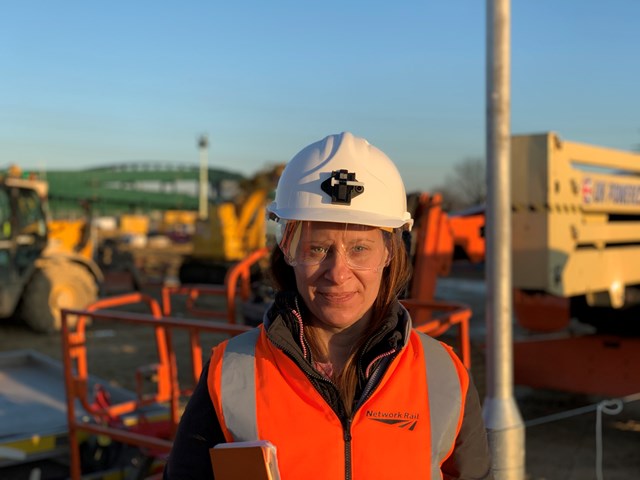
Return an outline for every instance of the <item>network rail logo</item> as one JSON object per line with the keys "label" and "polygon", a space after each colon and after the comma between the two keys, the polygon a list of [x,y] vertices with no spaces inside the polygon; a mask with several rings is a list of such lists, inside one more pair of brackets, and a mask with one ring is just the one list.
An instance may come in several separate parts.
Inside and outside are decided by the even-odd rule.
{"label": "network rail logo", "polygon": [[417,425],[419,418],[419,414],[415,413],[395,411],[395,412],[367,410],[366,414],[366,418],[371,420],[411,431],[413,431]]}

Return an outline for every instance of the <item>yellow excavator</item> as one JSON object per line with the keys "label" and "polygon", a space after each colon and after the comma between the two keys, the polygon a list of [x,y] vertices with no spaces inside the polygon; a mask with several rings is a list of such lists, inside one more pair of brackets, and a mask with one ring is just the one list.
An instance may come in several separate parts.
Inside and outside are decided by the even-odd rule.
{"label": "yellow excavator", "polygon": [[179,279],[182,284],[197,284],[202,283],[223,284],[226,273],[230,266],[244,258],[249,254],[265,245],[266,230],[266,204],[270,195],[275,188],[285,165],[278,163],[274,166],[260,171],[240,185],[240,192],[232,201],[209,205],[208,218],[197,220],[192,241],[193,249],[191,254],[184,259],[179,271]]}
{"label": "yellow excavator", "polygon": [[18,316],[33,330],[44,333],[59,330],[61,325],[60,308],[82,308],[96,299],[103,277],[101,271],[92,258],[93,250],[91,243],[90,226],[86,220],[58,221],[50,220],[47,207],[48,193],[48,183],[31,176],[25,177],[19,167],[12,166],[0,175],[0,318]]}

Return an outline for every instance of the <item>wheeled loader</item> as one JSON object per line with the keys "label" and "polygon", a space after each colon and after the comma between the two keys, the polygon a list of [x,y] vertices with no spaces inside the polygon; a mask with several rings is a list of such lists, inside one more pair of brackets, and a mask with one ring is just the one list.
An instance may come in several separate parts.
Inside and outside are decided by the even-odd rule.
{"label": "wheeled loader", "polygon": [[30,177],[26,179],[18,167],[10,167],[6,173],[0,176],[0,319],[17,316],[35,331],[42,333],[60,330],[60,308],[82,308],[97,299],[99,287],[103,277],[101,271],[92,258],[90,226],[86,220],[49,220],[47,211],[48,185],[45,181]]}

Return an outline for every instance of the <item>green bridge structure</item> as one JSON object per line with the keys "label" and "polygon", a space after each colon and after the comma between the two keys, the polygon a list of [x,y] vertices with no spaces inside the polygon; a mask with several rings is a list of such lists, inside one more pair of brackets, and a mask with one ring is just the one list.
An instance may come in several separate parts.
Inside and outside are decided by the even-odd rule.
{"label": "green bridge structure", "polygon": [[[163,162],[141,162],[106,166],[81,170],[49,170],[45,172],[36,172],[38,177],[49,182],[49,208],[54,218],[72,216],[89,208],[93,215],[115,215],[123,213],[146,213],[159,210],[198,210],[200,169],[198,165],[170,164]],[[246,179],[243,175],[219,169],[208,168],[209,201],[225,198],[225,190],[232,191]],[[28,176],[30,172],[26,171],[23,175]]]}

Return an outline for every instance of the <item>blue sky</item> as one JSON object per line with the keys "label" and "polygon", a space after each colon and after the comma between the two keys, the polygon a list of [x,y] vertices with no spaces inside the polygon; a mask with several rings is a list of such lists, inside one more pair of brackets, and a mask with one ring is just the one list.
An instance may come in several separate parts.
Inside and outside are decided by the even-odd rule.
{"label": "blue sky", "polygon": [[[107,2],[26,0],[3,3],[0,18],[0,169],[13,162],[32,169],[81,168],[111,163],[149,160],[197,164],[196,138],[204,132],[210,137],[210,164],[248,174],[272,162],[286,161],[304,146],[329,134],[348,130],[365,137],[396,161],[409,189],[427,190],[440,183],[454,164],[468,157],[485,157],[485,2],[477,0],[415,1],[340,0],[313,1],[111,1]],[[640,0],[512,0],[512,133],[533,133],[554,130],[564,139],[629,150],[640,144]]]}

